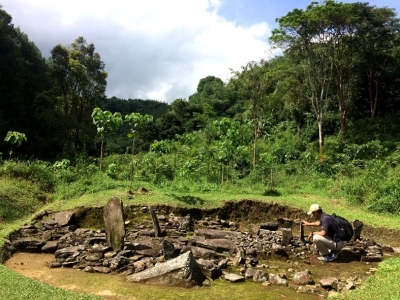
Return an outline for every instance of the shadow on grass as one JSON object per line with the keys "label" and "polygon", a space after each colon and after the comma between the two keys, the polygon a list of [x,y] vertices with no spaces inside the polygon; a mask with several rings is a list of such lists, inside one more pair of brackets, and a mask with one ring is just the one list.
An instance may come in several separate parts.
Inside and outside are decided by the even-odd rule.
{"label": "shadow on grass", "polygon": [[189,196],[191,195],[180,196],[173,194],[169,194],[167,195],[181,202],[183,202],[189,205],[203,205],[205,202],[206,201],[199,197]]}

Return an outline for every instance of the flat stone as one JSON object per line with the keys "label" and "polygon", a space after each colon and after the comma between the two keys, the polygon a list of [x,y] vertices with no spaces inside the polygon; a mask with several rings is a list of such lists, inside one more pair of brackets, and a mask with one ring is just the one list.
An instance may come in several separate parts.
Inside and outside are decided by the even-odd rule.
{"label": "flat stone", "polygon": [[274,231],[278,230],[278,228],[279,224],[275,222],[264,222],[266,223],[261,223],[260,225],[260,229],[265,230],[269,230]]}
{"label": "flat stone", "polygon": [[198,238],[194,238],[197,246],[217,251],[218,252],[223,252],[227,251],[228,252],[232,252],[237,250],[236,245],[231,241],[227,239],[210,239]]}
{"label": "flat stone", "polygon": [[234,237],[238,235],[236,232],[230,231],[221,230],[203,229],[197,229],[199,230],[195,230],[195,237],[197,236],[201,236],[207,239],[229,239]]}
{"label": "flat stone", "polygon": [[245,281],[245,278],[242,276],[236,274],[230,273],[226,273],[228,274],[224,274],[224,278],[226,281],[233,282],[241,282]]}
{"label": "flat stone", "polygon": [[63,212],[59,212],[54,215],[54,222],[55,222],[60,226],[64,226],[70,224],[74,215],[74,213],[67,211],[61,211]]}
{"label": "flat stone", "polygon": [[319,281],[320,286],[324,288],[333,288],[336,284],[337,286],[338,280],[338,279],[333,277],[329,278],[324,278]]}
{"label": "flat stone", "polygon": [[74,254],[83,250],[84,250],[84,247],[82,246],[71,246],[73,247],[68,247],[60,249],[55,252],[55,257],[57,258],[61,256],[70,256]]}
{"label": "flat stone", "polygon": [[41,248],[41,252],[42,251],[46,253],[54,253],[57,249],[58,245],[58,241],[49,241]]}
{"label": "flat stone", "polygon": [[361,262],[381,262],[383,259],[382,255],[374,255],[372,256],[362,256],[361,258]]}

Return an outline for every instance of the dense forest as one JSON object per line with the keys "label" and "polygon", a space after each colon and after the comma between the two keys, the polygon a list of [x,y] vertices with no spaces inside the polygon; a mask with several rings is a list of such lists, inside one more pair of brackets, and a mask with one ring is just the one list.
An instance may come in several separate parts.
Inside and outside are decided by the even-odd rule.
{"label": "dense forest", "polygon": [[355,204],[367,205],[373,211],[400,212],[400,194],[398,177],[400,125],[400,21],[392,8],[371,6],[367,3],[344,3],[327,0],[319,3],[313,2],[304,10],[296,9],[277,19],[279,26],[271,33],[270,42],[281,54],[270,59],[249,62],[239,70],[233,70],[228,83],[212,75],[199,80],[197,90],[187,99],[176,99],[170,104],[152,100],[107,98],[105,94],[107,79],[106,66],[93,46],[80,36],[68,46],[55,45],[49,58],[44,58],[34,43],[18,28],[14,28],[11,16],[0,7],[0,138],[0,149],[4,162],[10,158],[21,160],[41,160],[76,165],[78,157],[85,156],[101,168],[104,159],[103,172],[116,179],[147,180],[160,183],[179,179],[197,183],[221,185],[243,181],[247,183],[262,182],[274,193],[281,182],[296,182],[303,173],[313,175],[317,186],[333,184]]}

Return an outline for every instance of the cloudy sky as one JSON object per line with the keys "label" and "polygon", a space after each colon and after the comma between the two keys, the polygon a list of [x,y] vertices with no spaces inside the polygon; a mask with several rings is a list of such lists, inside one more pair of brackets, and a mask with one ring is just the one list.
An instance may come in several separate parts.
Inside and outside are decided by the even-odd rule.
{"label": "cloudy sky", "polygon": [[[303,9],[312,1],[293,0],[99,0],[0,0],[0,4],[13,18],[13,24],[21,28],[41,51],[44,57],[49,57],[51,49],[57,44],[70,45],[78,36],[83,36],[88,43],[93,43],[105,64],[108,75],[107,96],[125,99],[152,99],[169,103],[178,98],[187,98],[195,92],[200,79],[210,75],[219,77],[226,82],[230,76],[230,69],[237,70],[248,62],[270,57],[272,54],[268,42],[271,30],[277,27],[275,19],[283,16],[295,8]],[[368,2],[379,7],[386,6],[400,11],[400,0],[372,0]]]}

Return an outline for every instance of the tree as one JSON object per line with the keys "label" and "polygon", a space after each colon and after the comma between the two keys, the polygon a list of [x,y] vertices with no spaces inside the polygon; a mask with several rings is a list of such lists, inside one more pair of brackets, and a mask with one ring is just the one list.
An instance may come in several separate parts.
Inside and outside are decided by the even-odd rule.
{"label": "tree", "polygon": [[14,28],[12,21],[12,17],[0,6],[0,135],[6,135],[9,129],[12,128],[17,131],[22,132],[32,137],[24,148],[28,152],[32,155],[36,155],[40,151],[37,147],[37,141],[41,139],[40,124],[35,122],[35,115],[33,112],[33,103],[36,96],[48,87],[49,82],[46,75],[47,70],[45,60],[38,49],[33,42],[29,41],[28,36],[22,32],[19,28]]}
{"label": "tree", "polygon": [[200,105],[203,111],[203,113],[207,119],[215,119],[215,117],[233,117],[232,108],[233,104],[233,99],[230,94],[226,84],[219,78],[214,76],[207,76],[207,77],[200,79],[199,83],[197,87],[197,92],[189,97],[189,103],[192,104]]}
{"label": "tree", "polygon": [[266,75],[266,70],[267,62],[261,61],[260,63],[250,62],[239,71],[233,72],[233,78],[231,79],[241,97],[243,98],[246,109],[245,114],[247,113],[251,116],[249,117],[251,126],[253,129],[253,167],[255,167],[257,163],[257,140],[260,134],[260,128],[262,127],[264,108],[267,102],[267,97],[269,85]]}
{"label": "tree", "polygon": [[100,59],[100,55],[96,52],[93,44],[88,44],[83,37],[78,37],[72,45],[66,47],[59,44],[51,50],[51,56],[49,63],[50,75],[53,81],[53,87],[47,93],[42,93],[38,99],[38,105],[47,104],[47,108],[41,113],[45,117],[47,122],[60,129],[62,133],[58,133],[61,137],[60,143],[62,144],[64,156],[73,157],[76,149],[83,144],[84,140],[91,136],[90,119],[91,113],[101,98],[105,97],[106,81],[107,73],[104,69],[105,65]]}
{"label": "tree", "polygon": [[130,130],[131,131],[127,134],[128,138],[132,139],[132,146],[131,153],[132,151],[132,156],[134,156],[134,151],[135,143],[136,139],[138,139],[144,127],[144,126],[153,121],[153,116],[149,115],[142,115],[139,113],[132,112],[130,115],[126,115],[125,118],[125,123],[129,124]]}
{"label": "tree", "polygon": [[[270,39],[272,43],[285,49],[287,55],[291,55],[302,67],[304,78],[304,83],[307,87],[307,93],[314,110],[318,124],[320,155],[320,161],[324,160],[324,126],[326,114],[329,106],[333,99],[331,91],[335,74],[338,89],[339,107],[341,115],[342,130],[345,130],[345,120],[351,87],[352,77],[351,70],[353,57],[351,51],[352,44],[345,41],[353,37],[356,16],[353,5],[349,4],[337,3],[332,0],[325,0],[320,3],[312,2],[305,11],[296,9],[281,18],[277,19],[279,23],[279,29],[275,29]],[[345,59],[346,55],[350,55],[349,60]]]}
{"label": "tree", "polygon": [[99,167],[100,171],[102,170],[103,148],[104,141],[107,135],[113,131],[118,129],[123,122],[122,115],[118,112],[113,114],[109,111],[103,111],[99,108],[95,108],[91,116],[93,119],[93,123],[97,128],[97,134],[101,139],[100,162]]}
{"label": "tree", "polygon": [[[224,162],[228,166],[234,159],[235,155],[235,151],[238,149],[240,137],[240,130],[239,132],[240,123],[238,122],[232,121],[228,118],[223,118],[219,121],[213,121],[213,127],[219,137],[219,144],[218,159],[222,162],[221,169],[221,184],[224,185]],[[239,148],[240,152],[243,149]]]}
{"label": "tree", "polygon": [[126,115],[125,118],[125,123],[129,124],[130,131],[127,136],[128,136],[128,138],[132,139],[132,150],[131,148],[132,155],[132,159],[130,171],[130,190],[131,190],[133,179],[133,170],[133,162],[135,145],[135,141],[139,138],[144,126],[153,121],[153,116],[149,115],[142,115],[139,113],[132,112],[130,115]]}
{"label": "tree", "polygon": [[11,149],[9,153],[9,155],[10,153],[9,160],[11,160],[11,158],[13,151],[12,151],[14,143],[18,145],[16,146],[20,146],[22,142],[27,141],[26,135],[23,133],[18,132],[14,131],[9,131],[6,136],[4,141],[10,143],[11,143]]}
{"label": "tree", "polygon": [[367,86],[371,120],[375,121],[377,114],[377,109],[380,96],[382,89],[381,85],[382,78],[392,60],[390,59],[393,55],[395,50],[399,45],[400,19],[396,17],[395,10],[387,7],[378,8],[368,5],[368,3],[355,3],[360,12],[360,21],[357,30],[357,35],[359,47],[357,55],[359,55],[362,72],[366,75],[368,84]]}

